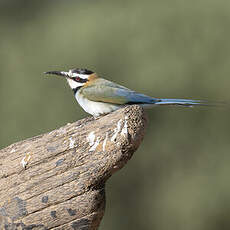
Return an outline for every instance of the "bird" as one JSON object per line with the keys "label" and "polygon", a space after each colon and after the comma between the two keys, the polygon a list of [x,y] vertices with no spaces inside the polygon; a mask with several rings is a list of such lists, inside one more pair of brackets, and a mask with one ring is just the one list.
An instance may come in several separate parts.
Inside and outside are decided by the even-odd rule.
{"label": "bird", "polygon": [[98,75],[93,71],[83,68],[75,68],[68,71],[52,71],[44,72],[44,74],[53,75],[57,75],[65,78],[73,92],[76,99],[80,106],[88,113],[96,117],[110,113],[118,109],[128,105],[139,105],[144,107],[157,106],[168,105],[190,107],[196,106],[200,106],[209,105],[203,100],[179,99],[173,99],[159,98],[151,97],[141,93],[136,92],[125,87],[103,78]]}

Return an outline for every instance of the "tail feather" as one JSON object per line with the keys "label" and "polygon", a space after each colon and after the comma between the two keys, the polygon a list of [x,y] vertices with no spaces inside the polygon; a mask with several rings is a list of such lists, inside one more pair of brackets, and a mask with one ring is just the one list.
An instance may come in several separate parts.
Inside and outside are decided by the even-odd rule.
{"label": "tail feather", "polygon": [[158,99],[160,100],[154,103],[156,105],[171,105],[184,106],[188,107],[199,106],[206,106],[213,105],[208,102],[203,100],[198,100],[182,99]]}

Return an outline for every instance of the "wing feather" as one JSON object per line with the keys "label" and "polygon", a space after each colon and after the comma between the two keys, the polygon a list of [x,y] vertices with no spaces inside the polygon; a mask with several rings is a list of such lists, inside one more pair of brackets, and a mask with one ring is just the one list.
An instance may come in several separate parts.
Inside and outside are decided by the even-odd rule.
{"label": "wing feather", "polygon": [[109,103],[117,104],[121,105],[128,104],[151,104],[159,100],[145,95],[137,93],[136,92],[117,84],[106,80],[104,79],[97,79],[97,82],[81,89],[81,93],[88,99],[93,101]]}

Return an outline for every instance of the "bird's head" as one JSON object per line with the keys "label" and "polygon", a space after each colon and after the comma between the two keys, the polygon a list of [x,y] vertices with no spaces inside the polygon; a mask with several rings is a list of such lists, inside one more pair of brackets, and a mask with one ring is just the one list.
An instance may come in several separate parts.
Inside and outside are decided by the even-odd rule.
{"label": "bird's head", "polygon": [[94,72],[90,70],[79,68],[75,68],[77,69],[72,69],[67,72],[63,71],[51,71],[45,72],[45,74],[49,74],[61,76],[67,79],[67,81],[70,87],[75,91],[75,90],[80,88],[85,85],[90,83],[91,81],[97,77],[95,73],[96,72]]}

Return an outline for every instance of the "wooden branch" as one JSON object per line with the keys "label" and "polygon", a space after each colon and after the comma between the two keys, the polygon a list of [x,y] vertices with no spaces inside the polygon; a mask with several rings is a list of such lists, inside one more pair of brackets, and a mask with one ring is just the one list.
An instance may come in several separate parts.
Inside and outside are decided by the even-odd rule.
{"label": "wooden branch", "polygon": [[105,205],[105,182],[114,172],[123,167],[140,144],[143,137],[146,120],[142,107],[137,106],[129,106],[95,120],[93,117],[87,118],[65,126],[51,132],[13,144],[0,151],[0,229],[29,229],[97,229],[104,213]]}

